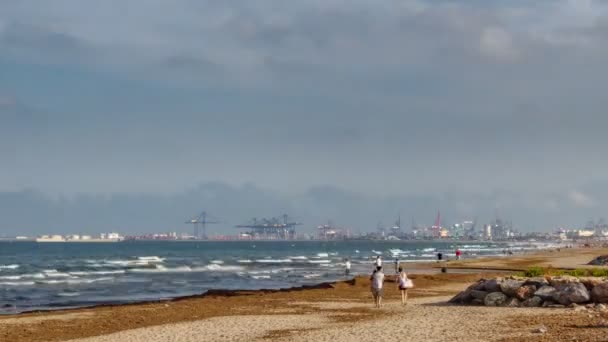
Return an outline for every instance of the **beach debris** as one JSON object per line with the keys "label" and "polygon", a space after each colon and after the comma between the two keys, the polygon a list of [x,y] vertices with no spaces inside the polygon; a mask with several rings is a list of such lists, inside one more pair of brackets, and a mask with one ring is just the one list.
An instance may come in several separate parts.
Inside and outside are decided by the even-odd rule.
{"label": "beach debris", "polygon": [[536,328],[532,331],[533,333],[544,334],[549,330],[543,325],[539,326],[541,327]]}
{"label": "beach debris", "polygon": [[485,306],[501,306],[506,302],[508,297],[504,293],[500,292],[493,292],[489,294],[484,298],[484,302]]}
{"label": "beach debris", "polygon": [[588,265],[608,265],[608,255],[601,255],[603,256],[598,256],[588,263]]}

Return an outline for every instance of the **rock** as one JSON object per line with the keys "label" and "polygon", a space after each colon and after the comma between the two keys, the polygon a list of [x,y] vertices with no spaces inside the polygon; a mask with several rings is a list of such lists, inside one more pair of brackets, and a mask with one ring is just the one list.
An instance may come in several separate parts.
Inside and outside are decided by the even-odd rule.
{"label": "rock", "polygon": [[551,300],[545,300],[542,305],[542,307],[550,307],[552,305],[556,305],[554,304],[556,303]]}
{"label": "rock", "polygon": [[522,286],[516,290],[515,297],[519,299],[520,300],[525,300],[533,297],[535,293],[536,289],[536,285],[525,285],[523,286]]}
{"label": "rock", "polygon": [[493,292],[489,294],[484,298],[484,302],[485,306],[501,306],[506,302],[508,297],[503,293],[501,292]]}
{"label": "rock", "polygon": [[596,286],[604,282],[604,279],[599,277],[581,277],[580,276],[579,281],[585,285],[588,290],[591,290]]}
{"label": "rock", "polygon": [[504,306],[509,307],[517,307],[521,306],[521,301],[516,298],[508,298],[504,305]]}
{"label": "rock", "polygon": [[548,308],[554,308],[558,309],[565,308],[565,306],[560,304],[554,304],[546,306]]}
{"label": "rock", "polygon": [[491,279],[485,282],[484,286],[484,290],[488,292],[497,292],[501,291],[500,287],[500,283],[503,281],[502,278],[499,278],[495,279]]}
{"label": "rock", "polygon": [[487,281],[486,279],[479,279],[474,285],[473,290],[482,291],[486,290],[485,289],[485,285]]}
{"label": "rock", "polygon": [[542,298],[535,296],[534,297],[527,299],[521,303],[521,306],[524,307],[539,307],[541,306],[543,301]]}
{"label": "rock", "polygon": [[607,306],[604,304],[597,304],[595,307],[596,310],[601,312],[605,312],[608,311],[608,306]]}
{"label": "rock", "polygon": [[568,276],[566,275],[564,276],[560,276],[551,278],[549,282],[551,286],[556,287],[556,288],[562,285],[566,285],[572,283],[577,283],[579,282],[578,278],[572,276]]}
{"label": "rock", "polygon": [[484,300],[480,299],[474,299],[471,301],[471,305],[475,305],[480,306],[484,305]]}
{"label": "rock", "polygon": [[590,265],[608,265],[608,255],[603,255],[597,257],[588,263]]}
{"label": "rock", "polygon": [[577,306],[572,308],[575,312],[587,312],[587,308],[584,306]]}
{"label": "rock", "polygon": [[541,325],[541,326],[531,331],[534,333],[543,334],[545,334],[547,332],[547,328],[543,325]]}
{"label": "rock", "polygon": [[553,299],[557,292],[557,291],[554,287],[550,286],[544,286],[535,291],[534,295],[540,297],[544,300],[548,300]]}
{"label": "rock", "polygon": [[590,295],[585,286],[581,283],[570,283],[561,285],[556,289],[557,291],[553,299],[561,304],[566,305],[573,303],[584,303],[590,300]]}
{"label": "rock", "polygon": [[503,293],[510,297],[515,297],[519,288],[523,286],[521,285],[525,282],[516,280],[510,279],[508,279],[500,283],[500,288]]}
{"label": "rock", "polygon": [[533,285],[537,287],[535,288],[539,288],[543,286],[549,285],[549,282],[543,277],[533,277],[526,280],[525,279],[524,285]]}
{"label": "rock", "polygon": [[604,282],[602,283],[597,285],[592,289],[591,294],[592,297],[594,302],[599,303],[608,303],[608,282]]}
{"label": "rock", "polygon": [[595,304],[591,303],[587,304],[584,306],[588,309],[593,309],[595,308]]}
{"label": "rock", "polygon": [[488,293],[489,292],[484,291],[474,290],[469,294],[475,299],[479,299],[483,300],[485,298]]}

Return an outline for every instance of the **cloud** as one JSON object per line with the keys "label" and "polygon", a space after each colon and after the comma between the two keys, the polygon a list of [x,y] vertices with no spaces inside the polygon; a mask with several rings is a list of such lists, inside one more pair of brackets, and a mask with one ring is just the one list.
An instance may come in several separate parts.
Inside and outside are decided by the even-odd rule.
{"label": "cloud", "polygon": [[567,195],[574,206],[582,208],[587,208],[595,206],[595,203],[593,199],[589,196],[582,192],[575,190],[573,190]]}
{"label": "cloud", "polygon": [[490,27],[483,29],[480,39],[480,47],[481,53],[491,58],[501,61],[511,62],[517,60],[520,55],[514,46],[510,33],[501,28]]}

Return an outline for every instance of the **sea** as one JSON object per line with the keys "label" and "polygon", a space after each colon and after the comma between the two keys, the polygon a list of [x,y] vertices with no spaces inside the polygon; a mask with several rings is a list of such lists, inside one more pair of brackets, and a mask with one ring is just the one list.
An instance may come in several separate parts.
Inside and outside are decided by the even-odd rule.
{"label": "sea", "polygon": [[0,242],[0,314],[15,314],[23,312],[162,300],[204,293],[210,289],[247,290],[287,288],[345,279],[344,262],[346,258],[351,260],[351,276],[370,273],[373,259],[380,254],[391,271],[396,257],[402,263],[435,260],[439,251],[447,258],[454,258],[455,249],[460,248],[465,258],[496,255],[501,257],[506,248],[517,254],[553,247],[549,244],[535,243],[497,243],[473,242],[469,243],[404,241],[236,241],[228,242],[206,241],[127,241],[115,243],[75,243]]}

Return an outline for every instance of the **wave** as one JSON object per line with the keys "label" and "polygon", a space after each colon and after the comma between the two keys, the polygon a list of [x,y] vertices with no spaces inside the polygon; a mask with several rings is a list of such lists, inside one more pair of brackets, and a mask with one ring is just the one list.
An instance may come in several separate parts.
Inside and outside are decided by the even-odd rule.
{"label": "wave", "polygon": [[209,262],[212,264],[217,264],[219,265],[224,264],[224,261],[222,260],[213,260]]}
{"label": "wave", "polygon": [[224,266],[216,264],[211,264],[201,268],[196,268],[192,270],[195,271],[214,271],[231,272],[242,271],[245,269],[241,266]]}
{"label": "wave", "polygon": [[259,259],[254,261],[257,263],[290,263],[293,261],[290,259]]}
{"label": "wave", "polygon": [[0,286],[31,286],[35,285],[35,282],[31,281],[24,281],[22,282],[0,282]]}
{"label": "wave", "polygon": [[238,263],[251,263],[254,261],[247,259],[240,259],[242,260],[237,260]]}
{"label": "wave", "polygon": [[151,263],[156,262],[160,263],[164,262],[165,258],[161,258],[157,256],[143,256],[137,258],[138,260],[143,261],[149,262]]}
{"label": "wave", "polygon": [[61,293],[57,293],[56,296],[61,297],[73,297],[82,295],[78,292],[59,292]]}
{"label": "wave", "polygon": [[320,257],[327,257],[330,255],[327,253],[317,253],[317,256]]}
{"label": "wave", "polygon": [[308,263],[313,264],[328,264],[332,262],[329,260],[309,260]]}
{"label": "wave", "polygon": [[123,274],[127,272],[124,270],[113,270],[111,271],[91,271],[89,272],[83,271],[69,272],[69,275],[74,276],[80,276],[99,275],[106,275],[119,274]]}
{"label": "wave", "polygon": [[254,279],[271,279],[271,276],[269,275],[252,275],[251,277]]}
{"label": "wave", "polygon": [[66,273],[59,272],[56,270],[47,270],[43,271],[45,277],[54,278],[65,278],[70,277],[70,274]]}
{"label": "wave", "polygon": [[295,261],[302,260],[308,260],[308,257],[304,256],[289,256],[291,257],[287,257],[291,260],[297,260]]}
{"label": "wave", "polygon": [[17,269],[21,266],[17,264],[11,264],[9,265],[0,265],[0,270],[5,269]]}

